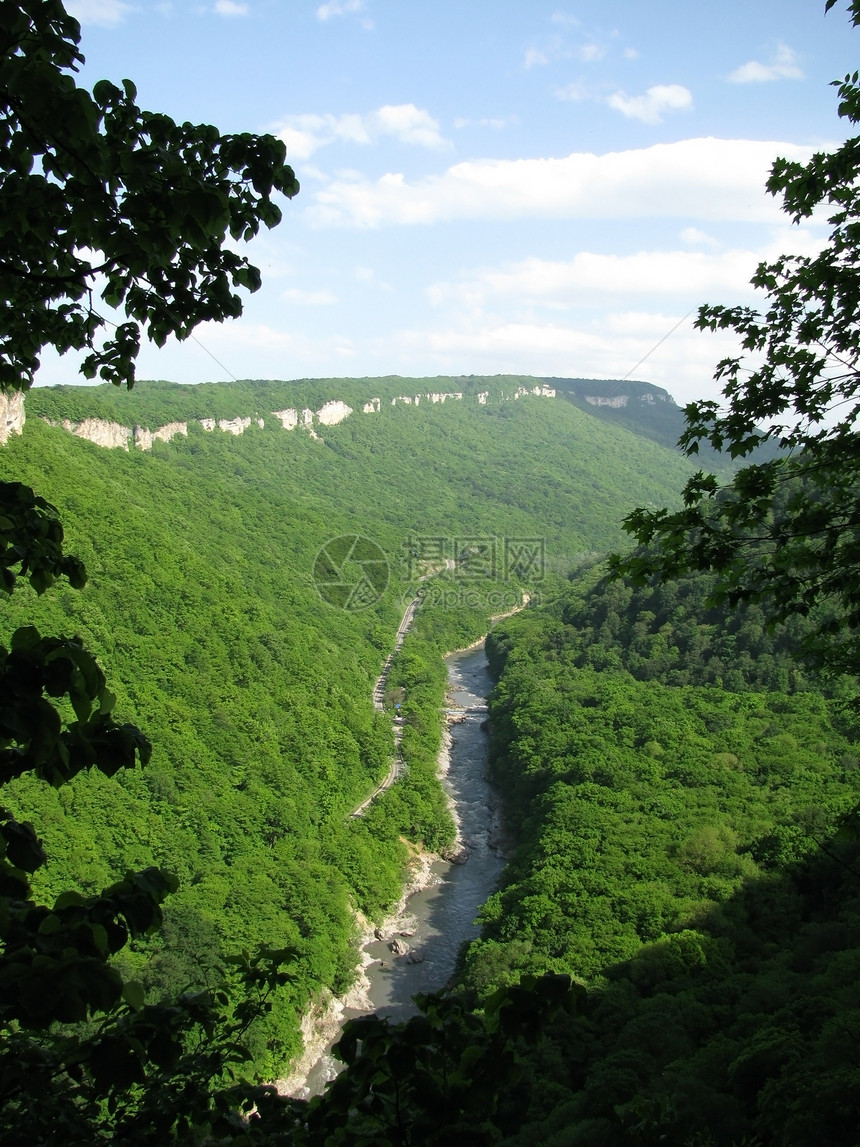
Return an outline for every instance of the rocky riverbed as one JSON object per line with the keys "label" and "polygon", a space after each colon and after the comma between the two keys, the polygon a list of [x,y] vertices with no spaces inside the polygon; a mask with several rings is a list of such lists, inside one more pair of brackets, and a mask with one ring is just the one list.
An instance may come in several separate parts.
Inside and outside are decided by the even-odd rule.
{"label": "rocky riverbed", "polygon": [[301,1024],[306,1048],[288,1077],[277,1082],[282,1093],[304,1096],[320,1091],[336,1071],[336,1063],[328,1052],[345,1020],[372,1011],[399,1021],[415,1013],[414,994],[442,989],[453,973],[459,947],[479,933],[474,921],[479,908],[496,887],[505,861],[499,804],[487,780],[486,703],[492,685],[482,646],[448,655],[449,688],[446,703],[448,724],[438,764],[458,828],[457,841],[445,858],[424,852],[413,857],[408,883],[396,908],[378,927],[360,918],[360,961],[354,985],[343,998],[322,1000]]}

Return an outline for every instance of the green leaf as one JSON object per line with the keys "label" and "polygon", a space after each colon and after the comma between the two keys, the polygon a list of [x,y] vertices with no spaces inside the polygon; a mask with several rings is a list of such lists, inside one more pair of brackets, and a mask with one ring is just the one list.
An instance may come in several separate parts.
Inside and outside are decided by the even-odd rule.
{"label": "green leaf", "polygon": [[146,994],[142,985],[137,981],[126,981],[123,986],[122,996],[125,1001],[134,1011],[140,1011],[145,1005]]}

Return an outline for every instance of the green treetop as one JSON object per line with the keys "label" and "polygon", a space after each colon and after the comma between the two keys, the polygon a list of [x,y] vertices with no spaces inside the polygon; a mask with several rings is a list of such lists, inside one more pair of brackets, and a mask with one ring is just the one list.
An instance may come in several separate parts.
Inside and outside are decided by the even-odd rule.
{"label": "green treetop", "polygon": [[[814,659],[836,670],[860,671],[860,441],[857,430],[860,394],[860,137],[854,135],[833,152],[815,154],[807,164],[776,160],[766,190],[783,198],[784,209],[796,223],[823,208],[829,211],[830,238],[817,256],[786,256],[760,264],[751,282],[766,294],[767,308],[702,306],[696,323],[700,329],[736,331],[743,353],[720,361],[714,377],[723,385],[724,405],[710,399],[688,405],[680,445],[693,456],[703,441],[735,458],[749,457],[764,438],[778,446],[777,456],[744,465],[724,487],[714,475],[700,472],[686,484],[682,511],[637,509],[624,523],[641,547],[633,556],[613,559],[614,570],[639,580],[709,570],[718,573],[717,598],[732,603],[757,600],[774,621],[796,614],[813,618],[815,625],[804,647]],[[838,81],[839,114],[853,125],[860,122],[860,72]],[[853,23],[860,24],[860,0],[849,4]]]}
{"label": "green treetop", "polygon": [[262,224],[272,228],[282,217],[272,194],[296,195],[298,186],[281,141],[270,135],[224,135],[211,125],[176,124],[168,115],[143,111],[135,104],[135,85],[125,79],[121,87],[102,79],[90,93],[75,83],[75,72],[84,59],[79,49],[80,27],[57,0],[1,0],[0,15],[0,388],[9,391],[29,388],[44,346],[85,351],[82,374],[132,386],[141,332],[161,346],[170,334],[185,339],[199,322],[239,316],[243,306],[234,288],[258,289],[260,272],[241,256],[224,247],[227,238],[250,240]]}

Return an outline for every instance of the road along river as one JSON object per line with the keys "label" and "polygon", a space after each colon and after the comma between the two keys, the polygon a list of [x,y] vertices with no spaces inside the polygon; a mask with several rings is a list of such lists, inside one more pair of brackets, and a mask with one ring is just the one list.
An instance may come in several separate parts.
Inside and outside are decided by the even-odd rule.
{"label": "road along river", "polygon": [[[396,915],[388,919],[363,948],[362,989],[348,996],[339,1010],[343,1020],[371,1011],[401,1021],[417,1011],[411,999],[417,993],[442,989],[452,975],[460,945],[479,934],[474,922],[478,909],[497,886],[504,863],[500,803],[487,781],[486,704],[492,684],[482,646],[447,656],[449,684],[446,702],[449,725],[446,750],[440,760],[444,785],[451,799],[459,836],[453,852],[461,863],[434,860],[422,887],[407,898]],[[335,1073],[335,1062],[327,1051],[313,1064],[281,1084],[283,1089],[299,1095],[316,1094]],[[392,945],[406,950],[398,956],[392,950]]]}

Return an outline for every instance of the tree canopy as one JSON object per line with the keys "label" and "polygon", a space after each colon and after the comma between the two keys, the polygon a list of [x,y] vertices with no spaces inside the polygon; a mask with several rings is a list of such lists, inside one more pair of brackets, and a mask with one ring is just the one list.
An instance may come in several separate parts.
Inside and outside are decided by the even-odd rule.
{"label": "tree canopy", "polygon": [[[84,351],[82,374],[131,387],[142,334],[161,346],[170,334],[185,339],[199,322],[238,316],[242,308],[237,288],[258,289],[260,272],[229,246],[280,222],[275,193],[293,196],[299,189],[281,142],[269,135],[228,135],[138,108],[134,84],[99,81],[91,93],[78,85],[80,27],[58,0],[0,0],[0,391],[25,391],[31,386],[43,348]],[[281,967],[291,953],[269,950],[236,961],[237,996],[196,992],[164,1005],[147,1004],[140,984],[123,978],[112,959],[129,941],[159,928],[162,902],[178,881],[155,867],[129,873],[95,896],[67,889],[50,905],[36,903],[30,877],[47,863],[36,830],[0,808],[0,1084],[3,1142],[116,1140],[124,1119],[134,1122],[134,1141],[165,1141],[187,1126],[212,1125],[218,1103],[205,1084],[246,1058],[241,1039],[270,992],[288,977]],[[24,624],[0,650],[0,785],[28,774],[59,788],[81,771],[95,769],[109,776],[150,759],[150,743],[135,726],[118,722],[105,677],[79,638],[48,638]],[[0,587],[10,595],[22,577],[40,594],[63,575],[77,589],[87,580],[83,564],[65,553],[63,530],[53,506],[21,483],[0,483]],[[220,1106],[231,1119],[242,1098],[230,1095]]]}
{"label": "tree canopy", "polygon": [[0,277],[0,388],[9,391],[29,388],[43,348],[85,351],[82,374],[132,386],[141,333],[161,346],[171,334],[184,340],[200,322],[239,316],[243,307],[235,288],[258,289],[260,272],[226,243],[255,236],[261,224],[272,227],[282,219],[274,194],[295,195],[299,188],[282,142],[271,135],[221,135],[214,126],[175,123],[169,116],[139,109],[133,82],[100,80],[91,93],[75,83],[75,73],[85,60],[79,49],[80,27],[58,0],[1,0],[0,5]]}
{"label": "tree canopy", "polygon": [[[731,330],[740,337],[741,354],[720,361],[714,377],[723,385],[724,404],[710,399],[687,405],[681,447],[692,456],[703,442],[746,462],[727,486],[700,470],[685,486],[681,511],[638,509],[624,523],[641,548],[631,556],[613,558],[613,570],[641,582],[653,576],[671,578],[687,572],[712,570],[718,574],[715,596],[732,604],[747,600],[761,603],[770,618],[782,620],[796,613],[816,621],[803,646],[809,656],[837,671],[860,672],[860,444],[857,428],[860,399],[860,136],[854,135],[833,152],[815,154],[807,165],[778,158],[767,183],[768,193],[782,197],[784,209],[795,224],[827,209],[830,228],[827,244],[814,256],[785,256],[759,265],[751,282],[767,296],[765,308],[701,306],[696,323],[701,330]],[[860,121],[860,72],[838,80],[839,114],[854,126]],[[777,447],[773,457],[754,453],[765,442]],[[860,3],[850,4],[853,23],[860,24]]]}

